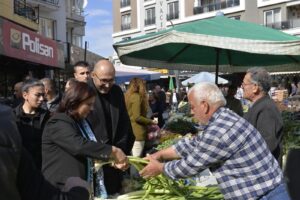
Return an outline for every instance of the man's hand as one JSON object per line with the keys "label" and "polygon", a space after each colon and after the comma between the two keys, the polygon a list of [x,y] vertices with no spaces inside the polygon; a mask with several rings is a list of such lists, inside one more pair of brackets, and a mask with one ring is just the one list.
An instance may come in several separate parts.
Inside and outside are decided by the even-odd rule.
{"label": "man's hand", "polygon": [[164,164],[162,163],[161,163],[154,158],[153,159],[152,155],[149,155],[145,158],[150,161],[149,162],[147,166],[143,169],[140,171],[140,175],[144,178],[146,179],[151,177],[156,176],[162,173],[163,171]]}
{"label": "man's hand", "polygon": [[128,159],[127,157],[121,149],[114,146],[112,148],[112,156],[115,162],[113,166],[116,168],[124,171],[125,170],[129,167]]}
{"label": "man's hand", "polygon": [[113,167],[116,167],[114,168],[119,169],[123,171],[127,170],[129,168],[129,164],[127,163],[118,163],[120,164],[113,163]]}
{"label": "man's hand", "polygon": [[148,153],[147,157],[143,158],[146,159],[148,159],[149,156],[151,156],[151,158],[157,160],[157,161],[161,161],[162,159],[160,151],[156,152],[150,155]]}

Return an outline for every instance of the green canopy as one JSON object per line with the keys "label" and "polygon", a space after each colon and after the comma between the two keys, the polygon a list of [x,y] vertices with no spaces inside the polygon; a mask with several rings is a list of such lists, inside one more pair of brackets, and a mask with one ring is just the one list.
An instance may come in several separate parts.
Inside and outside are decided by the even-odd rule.
{"label": "green canopy", "polygon": [[201,71],[214,71],[219,70],[223,72],[244,72],[248,67],[257,66],[263,66],[270,71],[286,71],[299,69],[300,55],[300,38],[272,29],[259,25],[243,21],[235,20],[222,16],[218,16],[213,18],[195,21],[175,26],[169,29],[116,43],[113,45],[122,63],[127,64],[149,67]]}

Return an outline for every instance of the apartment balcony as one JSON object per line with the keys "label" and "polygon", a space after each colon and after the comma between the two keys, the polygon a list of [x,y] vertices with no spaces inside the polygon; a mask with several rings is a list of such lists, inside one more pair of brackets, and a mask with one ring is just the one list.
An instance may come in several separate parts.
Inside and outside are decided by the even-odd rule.
{"label": "apartment balcony", "polygon": [[122,31],[131,29],[131,24],[123,24],[122,23],[121,28]]}
{"label": "apartment balcony", "polygon": [[209,12],[216,11],[228,8],[235,7],[240,5],[240,0],[228,0],[218,3],[206,4],[196,7],[194,7],[194,11],[193,9],[194,14],[200,14]]}
{"label": "apartment balcony", "polygon": [[67,9],[67,11],[66,20],[67,18],[67,27],[71,27],[75,28],[79,26],[85,26],[86,22],[85,23],[84,11],[80,8],[73,6]]}
{"label": "apartment balcony", "polygon": [[275,29],[280,30],[284,30],[296,28],[300,28],[300,18],[296,18],[294,19],[290,19],[286,21],[282,21],[278,22],[265,24],[265,26]]}
{"label": "apartment balcony", "polygon": [[49,11],[53,10],[53,11],[58,9],[59,7],[59,0],[27,0],[27,2],[34,6],[39,6],[39,8],[41,12],[44,11]]}
{"label": "apartment balcony", "polygon": [[130,6],[130,0],[121,0],[120,5],[121,9],[122,8],[129,6]]}
{"label": "apartment balcony", "polygon": [[55,6],[56,8],[59,4],[59,0],[27,0],[27,2],[29,2],[33,4],[44,5]]}
{"label": "apartment balcony", "polygon": [[55,6],[58,6],[59,2],[59,0],[38,0],[38,1],[48,4]]}
{"label": "apartment balcony", "polygon": [[18,0],[14,0],[14,14],[16,14],[20,16],[24,17],[36,23],[38,23],[39,15],[39,9],[38,7],[34,7],[27,4],[26,1]]}
{"label": "apartment balcony", "polygon": [[153,25],[157,22],[155,22],[155,18],[148,18],[150,19],[145,19],[145,26]]}

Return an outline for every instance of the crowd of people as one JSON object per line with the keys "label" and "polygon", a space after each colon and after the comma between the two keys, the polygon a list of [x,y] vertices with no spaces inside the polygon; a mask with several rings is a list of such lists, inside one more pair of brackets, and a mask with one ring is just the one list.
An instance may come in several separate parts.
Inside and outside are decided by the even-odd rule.
{"label": "crowd of people", "polygon": [[[63,197],[67,199],[89,199],[89,194],[94,198],[113,198],[122,192],[122,180],[129,170],[128,155],[143,157],[148,126],[156,126],[162,128],[165,122],[163,115],[168,106],[168,96],[157,84],[149,94],[144,79],[135,78],[131,80],[125,94],[115,82],[115,68],[110,61],[104,59],[97,62],[92,70],[87,62],[80,61],[74,65],[74,77],[68,80],[63,95],[58,92],[52,79],[47,78],[23,80],[15,85],[15,99],[12,110],[2,105],[0,107],[0,119],[1,125],[0,144],[8,148],[5,157],[1,157],[0,163],[6,163],[7,174],[0,177],[0,183],[4,182],[0,192],[10,199],[59,199]],[[192,139],[183,139],[171,147],[157,152],[146,157],[150,162],[140,173],[141,177],[148,178],[162,173],[173,179],[193,176],[208,168],[215,176],[225,199],[289,199],[281,168],[283,125],[280,113],[268,93],[271,87],[270,75],[262,68],[249,68],[242,83],[243,97],[253,104],[245,115],[234,97],[237,87],[229,87],[225,98],[221,90],[214,84],[205,82],[194,85],[188,92],[182,91],[180,99],[190,113],[200,124],[203,132]],[[95,160],[106,161],[111,160],[114,164],[95,168]],[[13,178],[5,183],[7,175]],[[136,171],[130,170],[134,175],[139,175]],[[27,184],[33,178],[33,185]],[[33,189],[31,194],[25,189]],[[9,148],[15,149],[11,153]]]}

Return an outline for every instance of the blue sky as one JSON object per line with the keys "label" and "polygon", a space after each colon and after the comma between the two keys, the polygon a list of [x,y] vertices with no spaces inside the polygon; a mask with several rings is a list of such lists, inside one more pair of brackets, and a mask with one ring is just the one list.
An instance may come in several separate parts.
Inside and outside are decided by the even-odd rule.
{"label": "blue sky", "polygon": [[83,40],[88,42],[88,50],[98,54],[105,57],[111,56],[113,53],[113,49],[112,45],[113,43],[112,36],[113,26],[112,3],[113,0],[88,0],[88,3],[85,9],[85,15],[86,15],[85,19],[86,23],[85,32],[85,36]]}

